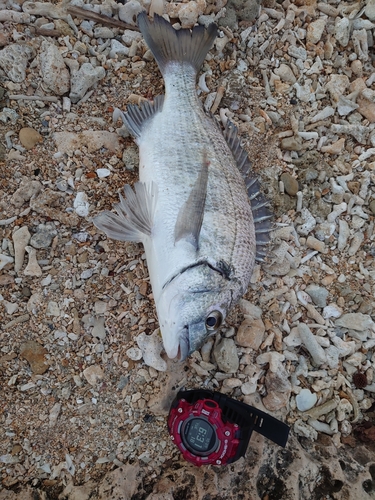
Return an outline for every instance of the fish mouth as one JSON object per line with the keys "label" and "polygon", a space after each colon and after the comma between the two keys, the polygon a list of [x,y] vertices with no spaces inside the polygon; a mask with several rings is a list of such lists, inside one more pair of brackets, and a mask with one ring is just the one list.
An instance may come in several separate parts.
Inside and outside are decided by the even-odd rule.
{"label": "fish mouth", "polygon": [[207,332],[205,321],[200,322],[186,326],[180,336],[179,343],[178,354],[179,361],[183,361],[195,351],[199,349],[204,342],[208,335]]}

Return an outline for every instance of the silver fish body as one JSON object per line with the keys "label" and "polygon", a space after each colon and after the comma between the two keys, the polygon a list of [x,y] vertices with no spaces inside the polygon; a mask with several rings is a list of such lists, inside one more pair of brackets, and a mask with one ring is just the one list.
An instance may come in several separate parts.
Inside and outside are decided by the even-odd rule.
{"label": "silver fish body", "polygon": [[[252,209],[243,175],[238,167],[239,159],[246,171],[248,164],[247,156],[240,147],[234,127],[226,131],[226,138],[213,120],[205,114],[196,93],[196,74],[216,35],[215,30],[194,29],[191,35],[188,29],[179,34],[162,18],[156,16],[153,22],[149,21],[144,13],[139,16],[140,28],[158,63],[165,81],[165,97],[139,108],[128,108],[128,113],[120,115],[135,138],[140,150],[139,181],[134,194],[128,185],[125,189],[126,198],[117,206],[118,216],[106,211],[94,219],[94,224],[115,239],[141,241],[144,246],[164,346],[168,356],[182,359],[201,346],[207,336],[219,328],[231,308],[247,290],[255,261],[257,241]],[[260,216],[257,220],[259,231],[268,241],[268,213],[263,210],[264,202],[252,178],[248,183],[251,193],[260,200]]]}

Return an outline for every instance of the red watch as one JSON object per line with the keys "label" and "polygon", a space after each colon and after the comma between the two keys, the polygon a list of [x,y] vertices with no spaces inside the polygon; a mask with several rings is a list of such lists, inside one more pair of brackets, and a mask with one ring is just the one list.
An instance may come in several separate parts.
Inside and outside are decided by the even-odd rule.
{"label": "red watch", "polygon": [[198,389],[199,390],[180,391],[172,404],[168,419],[168,427],[171,438],[180,450],[185,459],[197,466],[214,464],[219,465],[225,465],[236,461],[245,454],[251,435],[254,430],[281,446],[285,447],[290,429],[286,424],[266,413],[251,406],[236,400],[218,392]]}

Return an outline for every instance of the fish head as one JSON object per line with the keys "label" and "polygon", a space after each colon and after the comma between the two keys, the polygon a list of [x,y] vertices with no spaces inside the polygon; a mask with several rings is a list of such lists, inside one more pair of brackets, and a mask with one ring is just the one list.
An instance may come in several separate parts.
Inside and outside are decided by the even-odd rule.
{"label": "fish head", "polygon": [[241,285],[236,281],[229,280],[218,271],[205,264],[189,268],[176,277],[165,286],[157,304],[156,304],[161,332],[165,350],[169,358],[174,358],[178,356],[181,361],[193,352],[201,347],[208,336],[214,334],[220,327],[224,321],[228,311],[234,303],[234,299],[241,295]]}

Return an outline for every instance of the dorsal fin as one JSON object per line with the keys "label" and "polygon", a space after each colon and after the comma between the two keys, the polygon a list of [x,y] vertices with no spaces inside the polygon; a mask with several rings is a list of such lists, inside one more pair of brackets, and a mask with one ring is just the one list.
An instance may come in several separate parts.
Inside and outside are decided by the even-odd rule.
{"label": "dorsal fin", "polygon": [[242,148],[238,134],[237,128],[233,123],[228,120],[223,133],[229,147],[232,153],[245,182],[252,210],[256,236],[256,261],[263,261],[267,254],[267,247],[270,240],[270,232],[272,229],[272,221],[273,215],[270,209],[268,200],[261,192],[261,188],[258,178],[251,173],[251,164],[246,151]]}
{"label": "dorsal fin", "polygon": [[126,127],[135,138],[139,138],[141,134],[142,129],[146,122],[156,114],[162,110],[164,99],[164,95],[160,95],[155,98],[153,102],[149,101],[145,101],[140,104],[140,106],[134,105],[128,105],[126,114],[117,108],[116,107],[113,113],[113,120],[115,121],[119,118],[121,118]]}
{"label": "dorsal fin", "polygon": [[129,185],[124,185],[124,191],[126,199],[120,195],[120,203],[113,206],[119,215],[109,211],[105,211],[101,213],[93,219],[94,225],[105,233],[110,238],[121,241],[127,241],[142,242],[146,237],[151,237],[152,228],[157,196],[157,186],[153,183],[146,184],[142,182],[138,182],[134,185],[135,193]]}
{"label": "dorsal fin", "polygon": [[185,238],[188,241],[197,249],[198,249],[199,236],[203,220],[206,197],[207,193],[208,172],[209,160],[208,162],[206,151],[204,154],[201,170],[187,200],[181,208],[178,215],[175,227],[175,242]]}

